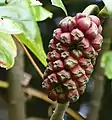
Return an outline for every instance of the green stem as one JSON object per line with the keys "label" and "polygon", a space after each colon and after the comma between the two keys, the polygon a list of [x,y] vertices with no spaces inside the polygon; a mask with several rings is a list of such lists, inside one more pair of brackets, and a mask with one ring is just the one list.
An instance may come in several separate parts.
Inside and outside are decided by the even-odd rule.
{"label": "green stem", "polygon": [[88,5],[90,6],[86,7],[82,13],[86,14],[86,16],[90,15],[90,14],[94,13],[98,14],[100,10],[98,6],[94,4],[92,5]]}
{"label": "green stem", "polygon": [[50,120],[64,120],[64,116],[65,112],[69,105],[69,102],[68,102],[64,104],[57,103],[57,105],[54,112],[51,117]]}

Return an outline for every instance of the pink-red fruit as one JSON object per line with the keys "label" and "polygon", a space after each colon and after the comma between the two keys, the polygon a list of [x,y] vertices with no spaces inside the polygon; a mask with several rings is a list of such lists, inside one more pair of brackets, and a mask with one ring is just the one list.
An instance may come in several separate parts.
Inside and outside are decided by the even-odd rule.
{"label": "pink-red fruit", "polygon": [[44,80],[42,84],[42,87],[48,91],[48,96],[51,100],[56,101],[59,103],[65,103],[68,101],[72,102],[76,102],[79,98],[84,92],[87,84],[94,68],[95,62],[102,45],[103,39],[102,34],[101,36],[102,28],[101,23],[99,18],[98,17],[93,15],[87,16],[85,14],[81,13],[77,13],[76,16],[72,17],[66,17],[62,20],[60,22],[58,28],[54,30],[53,35],[53,39],[50,40],[49,47],[49,51],[47,55],[48,66],[44,72]]}

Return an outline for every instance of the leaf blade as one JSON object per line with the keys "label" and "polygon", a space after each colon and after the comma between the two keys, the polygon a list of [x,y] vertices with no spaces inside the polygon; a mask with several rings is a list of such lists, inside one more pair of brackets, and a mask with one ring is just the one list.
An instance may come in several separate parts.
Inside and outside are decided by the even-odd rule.
{"label": "leaf blade", "polygon": [[15,43],[10,35],[0,32],[0,66],[4,68],[8,69],[12,67],[13,67],[14,63],[14,60],[17,54],[17,49]]}
{"label": "leaf blade", "polygon": [[110,13],[112,16],[112,1],[110,0],[102,0],[104,3],[107,9]]}
{"label": "leaf blade", "polygon": [[48,18],[52,18],[53,14],[54,13],[52,13],[43,7],[41,6],[32,6],[32,10],[36,21],[42,21]]}
{"label": "leaf blade", "polygon": [[109,52],[104,53],[101,60],[101,67],[103,67],[105,71],[105,75],[109,78],[107,79],[112,79],[112,51],[107,51]]}
{"label": "leaf blade", "polygon": [[65,12],[66,16],[68,15],[67,12],[67,11],[62,1],[63,0],[51,0],[52,5],[53,5],[60,8]]}

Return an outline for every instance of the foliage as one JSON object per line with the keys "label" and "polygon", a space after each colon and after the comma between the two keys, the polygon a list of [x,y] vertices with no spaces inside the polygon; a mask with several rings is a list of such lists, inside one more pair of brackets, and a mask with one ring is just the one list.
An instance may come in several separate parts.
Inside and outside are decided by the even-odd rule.
{"label": "foliage", "polygon": [[[0,11],[3,11],[1,12],[0,13],[0,17],[5,19],[1,20],[0,21],[0,32],[9,34],[21,34],[22,38],[22,40],[20,39],[23,43],[24,40],[24,43],[36,56],[43,64],[45,66],[47,65],[46,60],[46,55],[43,48],[41,36],[40,31],[36,22],[37,21],[35,20],[40,21],[44,20],[49,17],[51,18],[52,17],[52,13],[48,11],[41,6],[40,5],[42,4],[37,4],[37,2],[31,2],[32,6],[30,5],[30,1],[26,0],[23,1],[19,0],[9,0],[7,5],[1,6],[0,7]],[[1,52],[1,61],[4,61],[5,63],[5,65],[0,65],[8,68],[9,68],[13,66],[14,63],[10,63],[10,67],[8,61],[4,60],[5,55],[2,50]],[[8,60],[14,62],[14,57],[9,55]],[[2,5],[5,1],[1,1]],[[8,35],[9,38],[12,39],[10,35]],[[39,14],[42,15],[37,17],[37,16]],[[6,41],[8,40],[6,39],[3,40]],[[3,41],[1,41],[1,45],[2,43]],[[15,50],[16,53],[16,49],[12,49]],[[6,51],[10,51],[10,48],[9,50]],[[3,59],[2,56],[3,56],[4,56]],[[34,13],[39,13],[37,14]],[[24,33],[22,34],[20,33]],[[26,40],[27,38],[27,42]],[[10,44],[12,44],[11,42]],[[39,51],[41,52],[38,52]]]}
{"label": "foliage", "polygon": [[[7,3],[5,3],[5,0],[2,0],[0,3],[0,11],[3,11],[1,12],[0,13],[0,18],[4,19],[2,20],[0,20],[0,32],[4,34],[16,34],[17,37],[29,48],[42,63],[45,67],[47,64],[46,59],[46,55],[43,47],[41,35],[38,25],[36,21],[42,21],[48,18],[52,18],[52,16],[53,14],[49,11],[42,7],[42,3],[38,1],[34,0],[7,0]],[[1,66],[7,68],[9,68],[13,66],[14,62],[14,58],[15,56],[8,55],[8,53],[7,51],[5,55],[4,53],[1,49],[1,61],[4,61],[5,65],[1,63]],[[67,16],[67,14],[66,10],[61,0],[54,1],[52,0],[52,4],[62,8],[65,12]],[[9,35],[3,40],[7,42],[8,36],[11,40],[12,39],[10,35]],[[14,49],[12,50],[16,53],[17,52],[16,49]],[[8,57],[6,56],[9,56],[8,59],[3,59]],[[1,45],[2,45],[3,41],[1,41]],[[13,43],[13,39],[11,44],[10,42],[11,45]],[[3,47],[5,48],[5,46],[1,46]],[[10,65],[9,63],[8,61],[10,61]],[[9,51],[8,49],[6,50]]]}
{"label": "foliage", "polygon": [[109,52],[104,53],[101,60],[101,65],[105,70],[105,75],[109,78],[107,79],[112,79],[112,51],[107,51]]}
{"label": "foliage", "polygon": [[60,0],[51,0],[52,4],[52,5],[62,8],[60,9],[64,9],[63,10],[67,16],[67,11],[62,1]]}
{"label": "foliage", "polygon": [[110,0],[102,0],[104,3],[110,14],[111,16],[112,14],[112,1]]}
{"label": "foliage", "polygon": [[0,32],[0,66],[7,69],[11,68],[14,64],[14,59],[16,56],[17,52],[15,51],[17,51],[16,46],[11,36],[8,34]]}

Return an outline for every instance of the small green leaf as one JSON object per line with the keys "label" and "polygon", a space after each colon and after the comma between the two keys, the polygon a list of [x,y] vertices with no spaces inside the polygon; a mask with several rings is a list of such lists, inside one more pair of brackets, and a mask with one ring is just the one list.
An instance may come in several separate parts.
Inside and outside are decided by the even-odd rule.
{"label": "small green leaf", "polygon": [[112,16],[112,0],[102,0],[104,3],[106,7],[111,14]]}
{"label": "small green leaf", "polygon": [[8,69],[12,67],[13,67],[14,63],[14,58],[16,57],[17,53],[17,49],[15,43],[10,35],[0,32],[0,66],[4,68]]}
{"label": "small green leaf", "polygon": [[3,88],[8,88],[9,84],[6,82],[2,80],[0,80],[0,87]]}
{"label": "small green leaf", "polygon": [[22,34],[18,34],[17,37],[28,47],[37,58],[41,61],[44,66],[47,66],[46,57],[47,59],[45,52],[44,53],[44,49],[41,44],[41,42],[39,45],[39,42],[36,42],[40,39],[39,36],[37,37],[36,41],[29,40]]}
{"label": "small green leaf", "polygon": [[63,0],[51,0],[52,4],[53,5],[57,7],[61,7],[59,8],[63,9],[64,13],[65,11],[66,17],[67,15],[67,11],[62,1]]}
{"label": "small green leaf", "polygon": [[52,18],[53,14],[49,11],[41,6],[32,6],[32,10],[36,21],[42,21],[48,18]]}
{"label": "small green leaf", "polygon": [[39,5],[43,5],[42,4],[40,1],[36,0],[30,0],[32,6],[33,5],[37,5],[35,6]]}
{"label": "small green leaf", "polygon": [[5,5],[5,0],[0,0],[0,6]]}
{"label": "small green leaf", "polygon": [[111,51],[104,53],[101,60],[101,65],[105,70],[105,75],[109,78],[107,79],[112,79],[112,51]]}
{"label": "small green leaf", "polygon": [[0,23],[0,32],[3,32],[9,34],[19,34],[23,32],[23,31],[20,27],[14,20],[6,19],[4,17],[3,21],[1,18]]}

